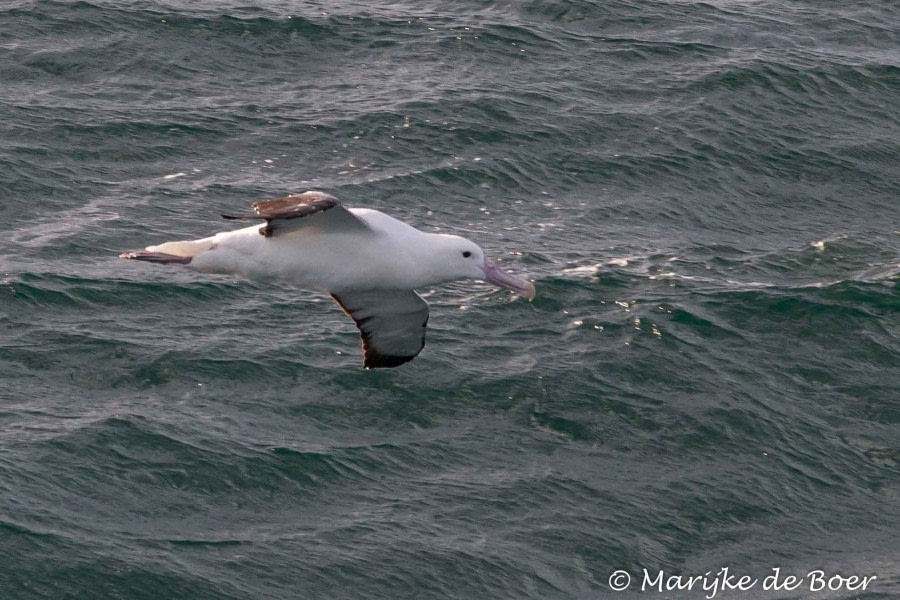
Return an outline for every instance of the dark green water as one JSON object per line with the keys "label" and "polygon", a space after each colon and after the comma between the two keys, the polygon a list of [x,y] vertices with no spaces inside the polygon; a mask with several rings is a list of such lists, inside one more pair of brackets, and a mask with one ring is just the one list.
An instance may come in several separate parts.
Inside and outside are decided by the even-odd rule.
{"label": "dark green water", "polygon": [[[731,1],[315,2],[143,0],[3,0],[0,17],[0,599],[705,598],[704,591],[639,591],[642,570],[697,576],[723,567],[761,579],[773,571],[878,576],[865,591],[771,591],[719,592],[716,598],[898,598],[900,592],[900,7],[894,2]],[[312,188],[328,190],[349,205],[382,209],[419,227],[463,233],[536,282],[539,295],[532,305],[480,284],[455,284],[433,292],[428,345],[418,359],[399,370],[361,371],[356,329],[328,299],[297,290],[117,260],[117,252],[229,228],[216,217],[256,200]],[[619,568],[633,574],[630,593],[612,593],[608,577]]]}

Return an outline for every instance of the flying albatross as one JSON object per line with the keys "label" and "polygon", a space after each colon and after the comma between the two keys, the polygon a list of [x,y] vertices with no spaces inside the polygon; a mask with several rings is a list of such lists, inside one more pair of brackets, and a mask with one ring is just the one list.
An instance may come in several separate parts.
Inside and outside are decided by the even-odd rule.
{"label": "flying albatross", "polygon": [[505,273],[486,257],[478,245],[460,236],[422,232],[377,210],[343,207],[335,197],[319,191],[308,191],[302,194],[252,203],[253,214],[221,217],[231,220],[264,220],[265,224],[220,233],[198,240],[168,242],[139,251],[122,253],[119,258],[183,265],[200,272],[240,275],[250,279],[287,281],[301,288],[328,293],[343,311],[354,320],[361,333],[365,368],[397,367],[415,358],[424,347],[429,305],[413,290],[460,279],[483,280],[532,300],[536,290],[532,283]]}

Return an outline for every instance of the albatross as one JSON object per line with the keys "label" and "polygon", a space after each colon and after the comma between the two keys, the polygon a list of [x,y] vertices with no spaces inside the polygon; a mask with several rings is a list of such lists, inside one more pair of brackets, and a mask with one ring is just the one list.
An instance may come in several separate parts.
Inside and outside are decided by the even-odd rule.
{"label": "albatross", "polygon": [[252,203],[253,214],[221,215],[226,220],[261,220],[265,222],[191,241],[170,241],[141,250],[122,253],[119,258],[159,263],[184,265],[199,272],[237,275],[259,281],[285,281],[303,289],[327,293],[354,322],[361,333],[364,369],[397,367],[415,358],[424,346],[429,307],[416,289],[463,279],[483,280],[531,300],[536,296],[533,283],[504,272],[473,242],[460,236],[424,232],[377,210],[362,208],[345,208],[334,196],[315,190],[300,194]]}

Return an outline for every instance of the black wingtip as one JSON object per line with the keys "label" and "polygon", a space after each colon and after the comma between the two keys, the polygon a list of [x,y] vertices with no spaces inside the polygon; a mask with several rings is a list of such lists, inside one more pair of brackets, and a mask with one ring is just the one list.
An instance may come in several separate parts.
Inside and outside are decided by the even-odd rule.
{"label": "black wingtip", "polygon": [[397,356],[380,354],[369,351],[365,353],[363,367],[367,370],[385,368],[396,368],[413,360],[418,355],[408,356]]}
{"label": "black wingtip", "polygon": [[192,261],[192,257],[186,257],[173,255],[159,252],[138,251],[128,252],[119,254],[119,258],[124,259],[138,260],[163,264],[188,264]]}

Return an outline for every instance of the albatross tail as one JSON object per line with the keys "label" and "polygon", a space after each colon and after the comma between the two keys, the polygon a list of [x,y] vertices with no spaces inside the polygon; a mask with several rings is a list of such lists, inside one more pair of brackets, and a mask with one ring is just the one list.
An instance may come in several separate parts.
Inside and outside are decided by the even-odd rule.
{"label": "albatross tail", "polygon": [[119,255],[122,259],[130,259],[165,264],[190,264],[194,257],[215,247],[210,237],[201,240],[189,241],[173,241],[154,246],[150,246],[141,251],[126,252]]}

